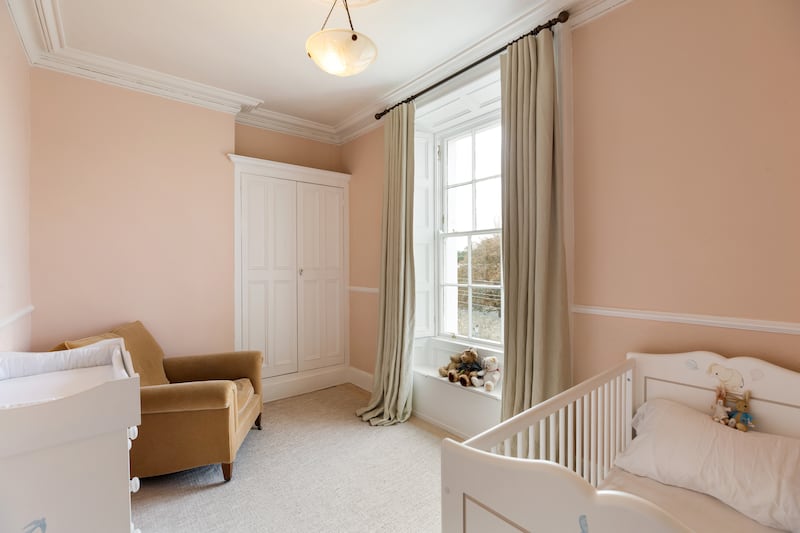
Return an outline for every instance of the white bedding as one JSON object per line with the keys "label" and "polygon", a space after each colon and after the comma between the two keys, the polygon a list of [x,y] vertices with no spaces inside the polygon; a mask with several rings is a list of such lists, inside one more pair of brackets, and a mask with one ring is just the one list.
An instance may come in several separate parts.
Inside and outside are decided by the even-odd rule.
{"label": "white bedding", "polygon": [[117,368],[121,368],[127,375],[132,375],[134,370],[122,338],[115,338],[105,340],[86,346],[69,350],[33,353],[27,352],[0,352],[0,381],[53,372],[107,365],[113,365]]}
{"label": "white bedding", "polygon": [[598,488],[608,490],[615,490],[639,496],[657,505],[680,520],[688,527],[700,533],[722,531],[726,533],[776,533],[780,531],[755,522],[711,496],[686,489],[663,484],[645,477],[635,476],[615,466]]}
{"label": "white bedding", "polygon": [[122,338],[107,340],[84,347],[66,351],[34,353],[10,352],[0,353],[0,410],[43,403],[79,393],[105,382],[133,375],[133,368],[129,354],[125,348]]}

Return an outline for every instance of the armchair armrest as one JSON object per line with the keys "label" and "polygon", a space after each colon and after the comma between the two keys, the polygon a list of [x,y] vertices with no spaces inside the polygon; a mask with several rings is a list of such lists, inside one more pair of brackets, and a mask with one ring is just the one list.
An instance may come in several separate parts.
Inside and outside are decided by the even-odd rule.
{"label": "armchair armrest", "polygon": [[223,409],[233,406],[236,398],[236,385],[229,380],[209,380],[183,383],[172,383],[163,385],[145,386],[140,389],[142,415],[149,414],[193,411],[213,409]]}
{"label": "armchair armrest", "polygon": [[163,361],[165,372],[170,382],[175,383],[208,380],[233,380],[243,378],[249,378],[256,394],[261,394],[261,369],[263,362],[261,351],[238,351],[223,353],[167,357]]}

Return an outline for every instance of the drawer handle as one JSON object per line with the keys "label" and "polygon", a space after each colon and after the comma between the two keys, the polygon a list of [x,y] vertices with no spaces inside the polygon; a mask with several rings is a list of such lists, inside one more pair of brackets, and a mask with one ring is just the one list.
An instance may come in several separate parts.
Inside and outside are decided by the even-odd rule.
{"label": "drawer handle", "polygon": [[128,438],[131,440],[135,440],[138,436],[138,426],[133,426],[128,428]]}
{"label": "drawer handle", "polygon": [[133,477],[132,479],[131,477],[129,484],[130,492],[132,493],[136,493],[139,491],[141,484],[140,479],[137,477]]}

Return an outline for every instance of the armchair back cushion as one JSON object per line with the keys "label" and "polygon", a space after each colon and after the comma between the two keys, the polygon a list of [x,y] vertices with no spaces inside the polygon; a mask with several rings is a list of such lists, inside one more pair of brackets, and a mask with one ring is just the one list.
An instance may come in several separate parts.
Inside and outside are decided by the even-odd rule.
{"label": "armchair back cushion", "polygon": [[130,352],[135,371],[140,374],[140,386],[163,385],[169,383],[165,373],[163,364],[164,356],[164,351],[150,333],[139,320],[117,327],[110,332],[123,338],[127,349]]}
{"label": "armchair back cushion", "polygon": [[109,332],[74,340],[70,340],[64,341],[62,349],[72,349],[84,347],[105,340],[113,338],[119,338],[119,335]]}

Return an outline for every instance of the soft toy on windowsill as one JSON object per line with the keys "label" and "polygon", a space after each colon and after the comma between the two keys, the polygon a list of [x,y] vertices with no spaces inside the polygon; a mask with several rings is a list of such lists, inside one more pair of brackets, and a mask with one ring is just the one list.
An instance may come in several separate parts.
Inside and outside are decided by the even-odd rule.
{"label": "soft toy on windowsill", "polygon": [[472,348],[468,348],[464,352],[452,357],[458,357],[458,362],[453,369],[452,367],[448,372],[447,376],[450,382],[458,382],[465,386],[471,386],[471,377],[481,370],[480,359],[478,353]]}
{"label": "soft toy on windowsill", "polygon": [[441,377],[448,377],[449,373],[457,368],[461,361],[461,353],[450,355],[450,362],[445,366],[439,367],[439,373]]}
{"label": "soft toy on windowsill", "polygon": [[490,357],[484,357],[482,361],[482,369],[477,374],[477,375],[471,378],[472,384],[477,387],[483,386],[486,391],[492,391],[500,378],[500,372],[497,357],[492,356]]}

